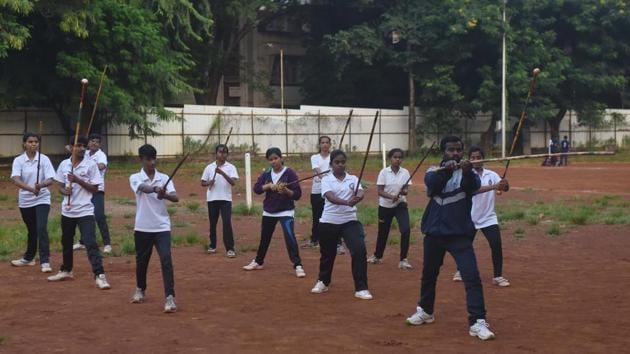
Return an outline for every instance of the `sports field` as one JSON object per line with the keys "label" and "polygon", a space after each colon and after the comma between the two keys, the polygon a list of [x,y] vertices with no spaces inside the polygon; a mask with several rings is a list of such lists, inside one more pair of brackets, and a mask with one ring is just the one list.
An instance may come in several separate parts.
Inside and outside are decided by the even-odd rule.
{"label": "sports field", "polygon": [[[414,226],[410,254],[413,271],[398,270],[398,232],[393,228],[383,264],[369,265],[368,276],[374,301],[355,300],[348,253],[337,258],[330,291],[316,296],[309,291],[317,279],[319,251],[310,249],[300,250],[307,277],[299,280],[293,273],[279,229],[275,233],[263,270],[248,273],[240,269],[254,257],[259,238],[261,197],[255,196],[254,216],[243,209],[244,195],[243,170],[235,195],[233,220],[238,258],[225,258],[221,241],[218,254],[206,255],[207,221],[204,189],[198,186],[203,163],[189,164],[174,179],[181,202],[170,208],[174,239],[175,289],[180,311],[174,314],[162,314],[163,292],[159,263],[155,252],[149,269],[148,300],[143,304],[131,304],[129,300],[135,286],[135,264],[132,239],[135,207],[127,176],[140,167],[132,163],[112,164],[108,173],[106,206],[113,235],[115,255],[105,258],[104,266],[113,289],[104,292],[96,289],[84,251],[75,253],[75,281],[48,283],[38,267],[12,268],[8,260],[20,256],[25,244],[23,225],[17,207],[15,187],[4,177],[0,183],[0,309],[0,353],[53,352],[71,353],[98,352],[196,352],[377,353],[390,352],[579,353],[627,352],[630,323],[630,181],[630,163],[582,159],[562,168],[544,168],[534,161],[512,164],[508,176],[512,189],[496,199],[503,235],[504,273],[513,286],[501,289],[492,285],[490,250],[484,237],[479,233],[475,245],[491,328],[498,337],[486,343],[468,336],[463,284],[450,281],[455,268],[452,258],[447,255],[438,284],[435,323],[416,327],[405,326],[405,318],[414,312],[418,296],[422,253],[422,236],[416,224],[427,201],[421,172],[414,180],[409,203]],[[368,170],[366,199],[358,206],[367,234],[368,255],[374,251],[377,217],[376,176],[379,168],[374,163]],[[295,216],[297,237],[305,241],[310,234],[309,183],[307,182]],[[52,251],[51,263],[56,272],[61,262],[59,235],[59,197],[51,208],[49,225]],[[288,159],[287,164],[296,166],[301,177],[309,174],[303,162]],[[259,162],[252,175],[254,181],[263,163]],[[411,170],[417,161],[408,160],[404,166]],[[490,170],[502,171],[501,165],[487,165]]]}

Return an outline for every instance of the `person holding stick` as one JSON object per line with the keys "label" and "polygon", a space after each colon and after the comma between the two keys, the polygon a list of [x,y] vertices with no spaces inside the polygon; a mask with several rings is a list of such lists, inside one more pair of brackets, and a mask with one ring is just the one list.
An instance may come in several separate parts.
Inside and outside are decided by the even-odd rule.
{"label": "person holding stick", "polygon": [[266,150],[266,157],[272,168],[260,174],[253,189],[256,194],[266,194],[263,203],[263,210],[261,230],[261,238],[256,257],[252,262],[242,268],[247,271],[263,269],[264,260],[271,241],[276,224],[280,222],[283,232],[287,251],[294,268],[297,277],[302,278],[306,276],[301,260],[294,228],[295,201],[299,200],[301,196],[301,188],[299,184],[297,174],[291,169],[284,166],[281,150],[275,146]]}
{"label": "person holding stick", "polygon": [[129,180],[131,188],[135,195],[137,208],[134,230],[134,239],[136,255],[136,289],[131,299],[132,303],[144,303],[147,284],[147,271],[154,245],[160,258],[165,298],[164,313],[177,312],[177,306],[175,301],[174,278],[171,251],[171,224],[165,201],[178,202],[178,198],[174,185],[171,180],[174,174],[170,176],[159,172],[155,169],[157,152],[155,148],[148,143],[139,148],[138,152],[142,167],[140,171],[130,176]]}
{"label": "person holding stick", "polygon": [[418,325],[434,322],[434,305],[437,279],[446,251],[453,256],[461,273],[465,286],[469,325],[469,335],[485,340],[494,338],[494,333],[490,331],[486,318],[483,291],[475,255],[470,235],[475,231],[471,216],[472,195],[480,189],[480,179],[472,170],[472,164],[468,161],[461,161],[464,145],[461,139],[455,136],[445,136],[440,143],[440,150],[444,153],[440,168],[430,168],[425,175],[427,194],[430,199],[423,216],[421,226],[422,231],[425,235],[423,242],[423,263],[420,298],[414,313],[405,322],[410,325]]}
{"label": "person holding stick", "polygon": [[407,258],[409,248],[410,234],[410,227],[409,214],[406,197],[408,190],[408,185],[411,185],[409,171],[401,166],[404,154],[401,148],[394,148],[387,153],[390,160],[390,166],[381,170],[377,179],[377,185],[379,198],[378,221],[378,234],[376,248],[374,254],[368,258],[367,262],[371,264],[380,264],[382,260],[393,218],[396,218],[401,236],[400,244],[401,248],[400,252],[399,269],[413,269]]}
{"label": "person holding stick", "polygon": [[[312,211],[312,224],[310,241],[302,246],[304,248],[315,248],[319,247],[319,238],[317,230],[320,218],[322,214],[324,205],[324,200],[321,194],[321,180],[324,175],[313,177],[310,200]],[[314,173],[318,174],[328,169],[330,165],[330,155],[331,139],[327,136],[320,136],[318,140],[318,146],[319,150],[317,154],[312,155],[310,159],[311,163],[311,167]]]}
{"label": "person holding stick", "polygon": [[102,290],[110,289],[111,287],[106,278],[102,262],[102,257],[96,242],[95,228],[94,207],[91,200],[93,196],[98,190],[99,185],[103,183],[101,175],[95,162],[89,158],[85,158],[85,151],[89,140],[85,137],[75,136],[72,146],[72,156],[68,159],[62,161],[58,168],[55,180],[58,184],[60,193],[64,196],[61,207],[61,224],[62,234],[61,239],[63,251],[63,263],[58,273],[47,278],[52,282],[73,279],[73,241],[77,225],[86,248],[88,257],[98,288]]}
{"label": "person holding stick", "polygon": [[[108,162],[106,154],[100,149],[102,136],[99,134],[93,133],[88,136],[88,157],[94,161],[97,165],[103,181],[102,185],[99,185],[98,192],[93,195],[92,202],[94,205],[94,212],[96,223],[100,231],[104,243],[103,253],[107,254],[111,254],[112,252],[111,240],[105,212],[105,174]],[[85,248],[81,239],[73,247],[74,250],[85,249]]]}
{"label": "person holding stick", "polygon": [[19,188],[18,204],[22,218],[28,231],[27,242],[27,248],[23,256],[19,259],[10,261],[12,265],[18,267],[35,265],[35,256],[39,245],[39,256],[42,272],[47,273],[52,272],[49,259],[49,237],[47,228],[51,199],[51,194],[48,188],[53,182],[55,171],[49,158],[45,155],[41,154],[40,145],[41,140],[38,134],[28,132],[23,135],[24,153],[18,156],[13,160],[11,176],[11,180]]}
{"label": "person holding stick", "polygon": [[223,227],[223,241],[227,253],[227,257],[232,258],[236,257],[231,219],[232,205],[232,189],[239,177],[236,167],[226,160],[229,154],[228,146],[224,144],[218,144],[215,149],[216,161],[208,165],[204,170],[201,179],[201,186],[207,188],[207,204],[210,230],[209,235],[210,243],[207,249],[207,253],[212,254],[216,253],[217,241],[217,226],[219,215],[221,216]]}
{"label": "person holding stick", "polygon": [[[494,276],[492,284],[501,287],[507,287],[511,285],[508,280],[502,276],[502,268],[503,262],[501,236],[498,220],[495,210],[495,191],[507,192],[510,188],[507,179],[503,179],[495,172],[484,168],[483,163],[474,162],[485,159],[484,151],[478,147],[472,147],[469,152],[469,159],[472,163],[474,172],[478,175],[480,179],[481,187],[472,198],[472,202],[471,217],[476,230],[473,234],[473,240],[478,230],[481,230],[486,238],[491,248]],[[462,281],[461,274],[458,270],[453,277],[453,281]]]}
{"label": "person holding stick", "polygon": [[354,297],[365,300],[371,300],[373,297],[368,288],[365,234],[362,224],[358,221],[356,204],[363,200],[364,194],[359,178],[346,172],[346,154],[341,150],[334,150],[330,156],[332,173],[322,178],[322,194],[325,199],[324,209],[319,223],[320,249],[321,254],[318,279],[310,293],[318,294],[328,292],[331,281],[334,262],[337,254],[336,249],[338,240],[343,237],[350,252],[355,291]]}

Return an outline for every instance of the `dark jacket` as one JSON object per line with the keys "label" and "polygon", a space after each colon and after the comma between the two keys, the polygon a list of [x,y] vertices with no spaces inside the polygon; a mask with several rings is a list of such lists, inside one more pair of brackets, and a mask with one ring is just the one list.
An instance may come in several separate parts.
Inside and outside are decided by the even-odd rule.
{"label": "dark jacket", "polygon": [[430,199],[423,216],[421,225],[421,229],[424,234],[437,236],[454,235],[472,235],[475,230],[474,225],[471,219],[472,196],[480,187],[480,179],[472,170],[465,174],[461,169],[453,171],[436,171],[436,168],[430,168],[425,175],[425,183],[427,187],[427,194]]}
{"label": "dark jacket", "polygon": [[[274,213],[294,209],[295,207],[294,201],[300,200],[301,194],[301,188],[299,183],[293,183],[287,186],[288,189],[292,190],[294,194],[292,198],[290,198],[285,195],[270,191],[263,191],[263,185],[272,182],[271,173],[271,169],[264,172],[259,176],[253,189],[256,194],[266,193],[263,203],[263,208],[265,212]],[[298,180],[297,174],[292,169],[288,168],[286,170],[280,178],[278,182],[287,183]]]}

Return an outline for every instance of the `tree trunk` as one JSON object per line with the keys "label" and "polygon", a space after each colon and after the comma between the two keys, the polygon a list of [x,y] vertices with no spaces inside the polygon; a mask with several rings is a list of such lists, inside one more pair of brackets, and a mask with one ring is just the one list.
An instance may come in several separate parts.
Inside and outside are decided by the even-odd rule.
{"label": "tree trunk", "polygon": [[413,74],[413,69],[409,68],[408,76],[409,84],[409,112],[408,127],[409,131],[408,140],[408,151],[415,151],[417,147],[416,140],[416,129],[415,98],[415,82]]}
{"label": "tree trunk", "polygon": [[194,94],[195,98],[196,104],[203,105],[216,105],[217,101],[218,92],[220,87],[223,76],[223,70],[217,69],[211,69],[204,81],[204,85],[201,87],[202,91]]}
{"label": "tree trunk", "polygon": [[559,141],[559,130],[560,124],[565,115],[567,111],[567,109],[563,107],[559,109],[559,111],[555,116],[551,118],[547,118],[546,120],[550,128],[550,132],[551,138],[555,141]]}

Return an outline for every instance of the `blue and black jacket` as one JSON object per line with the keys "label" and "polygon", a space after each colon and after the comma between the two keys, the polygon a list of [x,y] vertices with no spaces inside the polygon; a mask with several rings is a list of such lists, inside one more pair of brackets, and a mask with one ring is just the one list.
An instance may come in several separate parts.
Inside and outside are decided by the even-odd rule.
{"label": "blue and black jacket", "polygon": [[[479,176],[472,170],[466,174],[460,169],[453,171],[442,170],[432,167],[427,170],[424,180],[427,187],[427,194],[430,199],[422,218],[421,230],[424,234],[435,236],[458,235],[472,235],[475,231],[474,225],[471,218],[472,196],[479,189],[481,184]],[[442,162],[439,166],[443,166],[446,161]]]}

